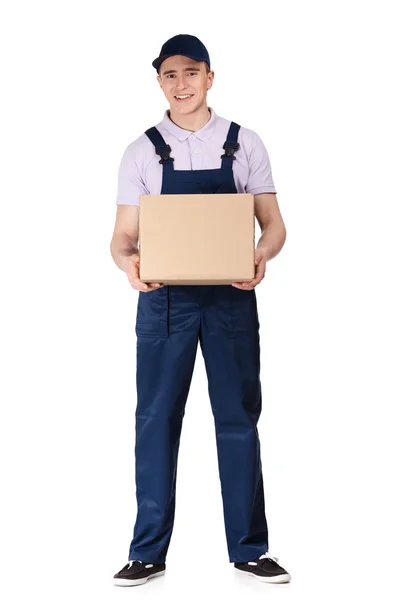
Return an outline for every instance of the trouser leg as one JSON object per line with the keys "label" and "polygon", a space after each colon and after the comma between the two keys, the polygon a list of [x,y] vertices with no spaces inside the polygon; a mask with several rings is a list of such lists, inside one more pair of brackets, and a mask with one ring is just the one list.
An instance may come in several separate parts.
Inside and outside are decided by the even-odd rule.
{"label": "trouser leg", "polygon": [[261,407],[259,323],[254,291],[239,290],[231,286],[216,286],[212,298],[202,316],[200,341],[208,378],[210,399],[215,423],[216,438],[226,534],[230,562],[243,562],[251,560],[268,550],[268,530],[266,520],[259,436],[257,426]]}
{"label": "trouser leg", "polygon": [[[170,310],[168,335],[155,335],[157,330],[151,331],[149,335],[140,335],[144,328],[143,319],[140,324],[137,340],[136,368],[137,398],[136,416],[135,465],[137,512],[133,538],[129,550],[129,560],[135,559],[155,563],[165,562],[174,522],[177,467],[178,453],[182,423],[196,356],[199,318],[198,312],[191,320],[189,311],[184,318],[184,303],[178,300],[173,315]],[[158,297],[154,297],[150,302],[158,301]],[[158,326],[158,330],[161,334],[164,330]],[[147,312],[141,311],[142,319]]]}

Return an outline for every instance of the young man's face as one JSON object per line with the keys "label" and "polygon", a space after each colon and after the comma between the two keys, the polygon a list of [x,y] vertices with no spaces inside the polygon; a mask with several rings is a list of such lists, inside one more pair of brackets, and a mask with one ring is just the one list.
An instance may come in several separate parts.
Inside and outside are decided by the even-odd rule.
{"label": "young man's face", "polygon": [[[170,105],[171,112],[177,112],[183,114],[189,114],[195,111],[206,102],[207,91],[211,88],[214,76],[214,72],[210,70],[207,74],[208,65],[204,62],[198,62],[183,56],[178,55],[167,58],[161,65],[157,79]],[[185,99],[177,98],[179,96],[189,96]]]}

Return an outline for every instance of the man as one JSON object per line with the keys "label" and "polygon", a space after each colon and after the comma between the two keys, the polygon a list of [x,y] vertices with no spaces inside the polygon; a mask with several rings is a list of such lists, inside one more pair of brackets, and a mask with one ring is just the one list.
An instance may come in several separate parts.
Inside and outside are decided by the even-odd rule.
{"label": "man", "polygon": [[[265,275],[266,263],[278,253],[285,242],[286,232],[277,202],[268,155],[262,142],[256,133],[218,116],[207,104],[207,92],[212,86],[214,77],[207,49],[196,36],[180,34],[167,41],[152,64],[157,71],[157,79],[169,105],[162,122],[148,130],[125,149],[119,171],[116,221],[111,246],[113,260],[127,275],[132,287],[139,292],[136,323],[137,340],[136,475],[137,516],[127,564],[113,578],[115,585],[137,585],[165,573],[165,561],[174,523],[177,462],[182,421],[199,340],[208,376],[210,400],[215,421],[219,467],[229,559],[240,572],[252,575],[263,582],[290,582],[290,576],[268,552],[268,533],[265,512],[262,472],[257,424],[261,409],[259,326],[255,289]],[[235,282],[230,285],[164,285],[160,282],[144,284],[139,277],[138,226],[139,195],[163,193],[254,193],[255,214],[263,232],[255,252],[256,276],[250,283]]]}

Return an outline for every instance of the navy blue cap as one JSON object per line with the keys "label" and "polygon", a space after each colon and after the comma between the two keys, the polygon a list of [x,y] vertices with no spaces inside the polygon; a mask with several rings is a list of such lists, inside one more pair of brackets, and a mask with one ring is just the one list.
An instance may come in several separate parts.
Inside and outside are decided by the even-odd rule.
{"label": "navy blue cap", "polygon": [[204,61],[207,63],[210,69],[210,60],[208,52],[205,46],[197,37],[186,34],[180,34],[171,38],[163,44],[160,54],[152,63],[152,65],[159,73],[159,68],[163,61],[172,56],[179,55],[185,56],[199,62]]}

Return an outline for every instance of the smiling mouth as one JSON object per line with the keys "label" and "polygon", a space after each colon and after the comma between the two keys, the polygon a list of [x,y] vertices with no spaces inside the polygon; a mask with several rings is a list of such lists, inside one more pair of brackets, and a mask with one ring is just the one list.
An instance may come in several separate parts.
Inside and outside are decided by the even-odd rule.
{"label": "smiling mouth", "polygon": [[189,100],[191,98],[195,95],[191,94],[183,94],[185,95],[180,95],[174,96],[176,100],[180,102]]}

